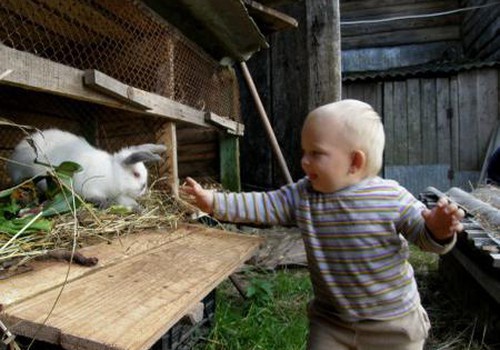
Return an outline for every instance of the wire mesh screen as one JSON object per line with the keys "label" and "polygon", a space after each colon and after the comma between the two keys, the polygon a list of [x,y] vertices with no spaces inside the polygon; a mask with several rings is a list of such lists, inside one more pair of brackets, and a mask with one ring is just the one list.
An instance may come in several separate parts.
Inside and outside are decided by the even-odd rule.
{"label": "wire mesh screen", "polygon": [[[0,5],[0,39],[3,45],[79,69],[96,69],[128,85],[161,95],[200,110],[208,110],[220,116],[240,121],[238,85],[234,72],[220,65],[176,29],[138,0],[1,0]],[[42,128],[54,126],[86,136],[93,143],[112,152],[127,144],[155,142],[165,120],[158,118],[137,117],[130,113],[66,99],[9,87],[1,87],[2,96],[9,96],[9,101],[0,101],[0,111],[8,113],[1,115],[17,122],[30,124]],[[0,149],[3,157],[23,136],[19,133],[2,132]],[[4,171],[0,169],[0,180],[5,181]]]}

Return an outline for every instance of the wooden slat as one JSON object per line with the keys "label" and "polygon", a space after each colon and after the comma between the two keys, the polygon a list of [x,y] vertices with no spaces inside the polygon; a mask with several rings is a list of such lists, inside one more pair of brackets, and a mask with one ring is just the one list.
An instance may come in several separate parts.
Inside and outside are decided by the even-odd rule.
{"label": "wooden slat", "polygon": [[436,151],[437,147],[436,114],[436,90],[435,79],[422,79],[421,83],[422,91],[421,103],[422,111],[421,122],[423,126],[422,142],[423,146],[423,164],[435,164],[437,161],[437,155]]}
{"label": "wooden slat", "polygon": [[477,157],[480,161],[480,165],[484,164],[486,154],[488,149],[489,141],[494,135],[494,134],[500,114],[499,113],[499,74],[497,69],[484,69],[477,72],[478,76],[477,95],[480,102],[477,106],[477,118],[473,118],[478,120],[478,150]]}
{"label": "wooden slat", "polygon": [[352,1],[341,1],[341,13],[352,13],[353,16],[357,13],[360,18],[366,16],[382,16],[387,17],[391,15],[406,13],[406,14],[435,12],[436,10],[445,9],[455,9],[457,6],[456,1],[417,0],[404,0],[400,1],[388,0],[356,0]]}
{"label": "wooden slat", "polygon": [[448,110],[451,108],[450,103],[450,97],[449,78],[436,78],[436,93],[437,91],[436,100],[436,113],[437,137],[437,161],[442,164],[451,164],[451,147],[453,147],[451,136],[451,121]]}
{"label": "wooden slat", "polygon": [[151,109],[147,104],[147,101],[141,101],[141,95],[138,96],[133,87],[122,83],[119,81],[110,77],[103,73],[93,69],[84,70],[83,81],[86,86],[97,91],[115,98],[133,107],[146,110]]}
{"label": "wooden slat", "polygon": [[71,266],[68,274],[68,265],[64,263],[53,261],[37,261],[30,263],[34,270],[6,280],[0,280],[0,307],[4,308],[12,304],[21,302],[32,296],[37,295],[62,285],[67,280],[69,282],[88,274],[134,255],[139,254],[146,250],[162,245],[172,240],[178,239],[189,232],[185,229],[180,229],[176,231],[171,230],[171,232],[139,234],[127,235],[116,240],[112,244],[104,243],[79,249],[80,253],[87,257],[93,256],[99,259],[98,265],[92,268],[79,266],[75,264]]}
{"label": "wooden slat", "polygon": [[394,102],[393,106],[394,110],[394,140],[396,147],[394,147],[394,163],[400,165],[408,165],[408,122],[407,118],[408,116],[407,109],[406,82],[402,81],[396,81],[394,84]]}
{"label": "wooden slat", "polygon": [[472,71],[458,73],[459,111],[459,138],[458,142],[459,152],[459,170],[474,170],[479,169],[477,156],[478,152],[478,137],[483,137],[477,134],[477,120],[471,116],[477,116],[476,112],[477,104],[477,73]]}
{"label": "wooden slat", "polygon": [[389,32],[395,30],[401,30],[402,28],[411,29],[415,29],[450,26],[458,26],[460,23],[460,18],[457,16],[444,16],[442,17],[438,17],[415,19],[407,19],[399,21],[393,21],[374,23],[366,23],[355,25],[346,25],[342,26],[342,37],[344,38],[376,33]]}
{"label": "wooden slat", "polygon": [[[5,308],[0,316],[15,333],[49,342],[56,343],[67,349],[148,349],[196,303],[200,301],[224,279],[249,258],[261,242],[259,237],[229,233],[197,226],[190,226],[188,234],[159,246],[144,250],[140,253],[74,280],[66,284],[59,298],[60,289],[56,288]],[[51,312],[55,300],[57,304]],[[36,285],[37,279],[31,282]]]}
{"label": "wooden slat", "polygon": [[176,123],[168,122],[158,129],[157,134],[157,142],[167,145],[167,150],[166,161],[160,165],[160,174],[167,177],[167,182],[171,192],[177,198],[179,195],[178,161],[178,149],[176,133]]}
{"label": "wooden slat", "polygon": [[373,48],[374,47],[395,46],[409,44],[413,44],[451,40],[459,40],[460,36],[460,30],[458,26],[444,26],[446,27],[427,28],[423,28],[411,30],[396,30],[389,32],[374,33],[361,36],[342,38],[342,50],[357,49],[367,47]]}
{"label": "wooden slat", "polygon": [[220,175],[221,183],[225,189],[236,192],[241,191],[240,167],[239,162],[240,157],[239,148],[239,142],[238,138],[234,136],[221,134],[219,143]]}
{"label": "wooden slat", "polygon": [[393,106],[394,104],[394,88],[392,82],[385,82],[383,87],[384,103],[383,109],[384,111],[383,116],[382,116],[386,133],[386,144],[384,156],[385,162],[384,160],[385,165],[396,165],[395,158],[395,147],[397,147],[394,138],[395,133],[394,128],[394,121],[395,115]]}
{"label": "wooden slat", "polygon": [[281,12],[269,7],[262,5],[260,1],[259,2],[251,0],[243,0],[244,4],[245,4],[250,16],[255,20],[260,30],[266,35],[271,34],[275,32],[298,27],[298,23],[295,19]]}
{"label": "wooden slat", "polygon": [[152,109],[147,112],[138,110],[109,97],[85,88],[82,83],[83,71],[39,57],[30,53],[23,52],[0,45],[0,72],[4,72],[10,69],[13,72],[2,79],[1,83],[45,92],[125,110],[136,112],[141,115],[163,117],[168,119],[206,127],[210,126],[205,120],[205,113],[167,98],[141,90],[136,89],[135,93],[141,96],[142,101],[148,100],[147,105]]}
{"label": "wooden slat", "polygon": [[484,289],[497,303],[500,303],[500,285],[497,279],[492,276],[484,271],[477,263],[477,262],[469,258],[463,253],[458,249],[454,249],[450,252],[449,257],[458,260],[454,263],[458,263],[469,272],[469,273]]}
{"label": "wooden slat", "polygon": [[231,120],[227,118],[223,118],[214,114],[210,112],[206,112],[205,116],[206,120],[213,124],[218,126],[221,128],[226,129],[228,133],[235,135],[242,136],[244,135],[244,125],[235,121]]}
{"label": "wooden slat", "polygon": [[417,165],[422,164],[423,155],[422,148],[423,148],[422,141],[422,131],[426,128],[423,128],[420,120],[421,116],[420,112],[421,108],[420,91],[420,79],[409,79],[407,82],[407,94],[408,116],[408,165]]}
{"label": "wooden slat", "polygon": [[457,172],[460,168],[459,160],[460,156],[459,151],[459,142],[460,138],[459,131],[459,100],[460,99],[458,85],[459,85],[457,76],[450,79],[450,102],[452,110],[451,131],[451,140],[452,144],[451,155],[451,171]]}

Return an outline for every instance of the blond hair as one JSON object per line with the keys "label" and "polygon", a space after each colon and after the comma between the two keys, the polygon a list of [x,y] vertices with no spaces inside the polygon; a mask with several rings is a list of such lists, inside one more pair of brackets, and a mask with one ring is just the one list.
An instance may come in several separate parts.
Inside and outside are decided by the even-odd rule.
{"label": "blond hair", "polygon": [[377,175],[381,170],[383,162],[383,155],[385,143],[385,134],[382,122],[378,113],[368,104],[364,102],[352,99],[347,99],[321,106],[312,111],[309,115],[321,115],[328,118],[334,118],[341,128],[343,133],[350,142],[353,149],[360,149],[366,154],[366,170],[368,175],[373,176]]}

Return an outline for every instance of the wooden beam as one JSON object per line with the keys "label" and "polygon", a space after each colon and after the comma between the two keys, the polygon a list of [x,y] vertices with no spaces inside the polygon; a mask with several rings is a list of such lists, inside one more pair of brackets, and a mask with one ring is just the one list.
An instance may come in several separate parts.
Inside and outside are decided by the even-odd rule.
{"label": "wooden beam", "polygon": [[228,133],[239,136],[243,136],[244,134],[244,125],[230,119],[221,117],[215,114],[210,112],[206,112],[206,117],[205,115],[206,120],[215,125],[225,129]]}
{"label": "wooden beam", "polygon": [[296,19],[272,8],[265,6],[260,2],[255,1],[251,0],[243,0],[250,15],[256,22],[260,30],[266,35],[279,31],[296,28],[298,27],[298,23]]}
{"label": "wooden beam", "polygon": [[[126,103],[117,99],[85,87],[83,82],[84,71],[42,58],[33,54],[13,49],[0,44],[0,72],[11,71],[0,82],[2,84],[10,85],[32,90],[58,95],[78,100],[86,101],[113,108],[134,112],[141,116],[158,117],[167,119],[176,122],[182,122],[197,126],[212,127],[214,126],[205,120],[205,112],[196,109],[165,97],[139,89],[133,89],[133,100],[144,107],[140,109],[130,106],[131,100],[126,98]],[[144,106],[151,108],[145,112]]]}
{"label": "wooden beam", "polygon": [[136,108],[147,110],[152,109],[147,105],[148,101],[141,101],[142,96],[135,92],[137,90],[131,86],[124,84],[117,80],[108,76],[101,72],[93,69],[89,69],[84,71],[83,81],[86,86],[99,92],[108,95],[117,99]]}
{"label": "wooden beam", "polygon": [[158,131],[157,138],[158,142],[167,145],[167,155],[166,160],[161,166],[160,170],[160,174],[167,174],[167,183],[170,190],[172,194],[175,198],[179,198],[179,187],[178,164],[178,149],[176,133],[176,124],[172,122],[166,122]]}

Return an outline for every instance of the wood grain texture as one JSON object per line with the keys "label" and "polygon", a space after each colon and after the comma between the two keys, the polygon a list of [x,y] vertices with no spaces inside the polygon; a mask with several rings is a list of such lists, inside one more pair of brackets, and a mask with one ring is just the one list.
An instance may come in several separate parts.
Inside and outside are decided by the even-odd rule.
{"label": "wood grain texture", "polygon": [[[60,269],[46,268],[43,277],[40,272],[32,274],[31,286],[53,281],[52,288],[38,293],[5,307],[0,317],[14,333],[61,345],[64,349],[148,349],[196,303],[202,299],[246,260],[251,256],[261,242],[259,237],[230,233],[199,226],[182,226],[174,232],[166,233],[164,241],[155,234],[151,240],[141,238],[129,244],[128,249],[115,251],[99,247],[108,251],[101,259],[99,266],[90,273],[75,276],[61,288],[61,283],[53,280],[64,277]],[[8,290],[0,284],[1,291]],[[16,277],[8,283],[15,283]]]}

